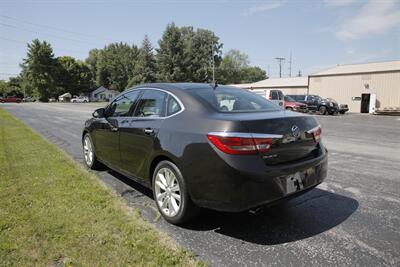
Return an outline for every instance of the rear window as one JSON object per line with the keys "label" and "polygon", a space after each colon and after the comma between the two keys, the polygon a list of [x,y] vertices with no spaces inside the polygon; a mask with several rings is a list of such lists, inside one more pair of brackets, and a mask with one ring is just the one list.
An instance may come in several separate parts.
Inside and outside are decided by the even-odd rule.
{"label": "rear window", "polygon": [[287,95],[285,97],[284,95],[284,100],[288,102],[296,102],[295,99],[294,99],[291,97]]}
{"label": "rear window", "polygon": [[304,101],[305,99],[305,95],[287,95],[297,101]]}
{"label": "rear window", "polygon": [[192,95],[211,106],[215,109],[220,112],[256,112],[271,111],[275,111],[280,109],[277,105],[258,95],[242,89],[221,87],[217,87],[216,89],[191,89],[190,91]]}

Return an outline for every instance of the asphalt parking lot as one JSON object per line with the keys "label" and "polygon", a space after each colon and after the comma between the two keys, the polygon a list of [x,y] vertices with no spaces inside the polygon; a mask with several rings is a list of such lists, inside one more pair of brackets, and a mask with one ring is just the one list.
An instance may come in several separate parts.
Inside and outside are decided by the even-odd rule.
{"label": "asphalt parking lot", "polygon": [[[354,114],[335,116],[316,116],[323,128],[323,141],[329,150],[329,170],[327,180],[315,189],[300,197],[264,210],[256,214],[248,213],[234,214],[206,211],[201,218],[184,228],[173,226],[160,219],[151,198],[151,192],[123,176],[107,170],[96,173],[103,182],[123,197],[131,207],[138,208],[145,219],[161,230],[167,233],[179,244],[192,252],[207,263],[214,266],[262,265],[275,266],[400,266],[400,139],[400,117],[395,117]],[[81,149],[81,131],[85,120],[90,117],[97,105],[89,104],[58,104],[25,103],[21,104],[0,104],[7,110],[50,141],[64,150],[72,157],[83,164]]]}

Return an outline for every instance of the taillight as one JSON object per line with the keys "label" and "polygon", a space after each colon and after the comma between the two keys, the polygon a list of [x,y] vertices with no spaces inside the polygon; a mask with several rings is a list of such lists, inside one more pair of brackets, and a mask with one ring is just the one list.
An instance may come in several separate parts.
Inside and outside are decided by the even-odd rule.
{"label": "taillight", "polygon": [[316,127],[308,131],[307,132],[307,133],[312,134],[314,142],[318,143],[320,141],[322,132],[322,128],[319,126]]}
{"label": "taillight", "polygon": [[223,152],[228,154],[239,155],[248,155],[260,153],[264,153],[270,150],[271,146],[273,142],[273,138],[282,138],[279,135],[257,134],[254,135],[245,133],[234,133],[218,132],[216,133],[211,133],[207,134],[208,140],[216,147]]}

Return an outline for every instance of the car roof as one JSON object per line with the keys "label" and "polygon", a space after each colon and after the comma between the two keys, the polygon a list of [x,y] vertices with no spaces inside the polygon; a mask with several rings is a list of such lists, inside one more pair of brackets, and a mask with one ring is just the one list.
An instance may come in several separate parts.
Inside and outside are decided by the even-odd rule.
{"label": "car roof", "polygon": [[[208,83],[150,83],[148,84],[144,84],[138,85],[128,89],[143,88],[155,88],[169,90],[180,90],[199,89],[197,90],[205,89],[209,89],[213,87],[213,85]],[[218,87],[237,89],[237,88],[224,85],[218,85]]]}

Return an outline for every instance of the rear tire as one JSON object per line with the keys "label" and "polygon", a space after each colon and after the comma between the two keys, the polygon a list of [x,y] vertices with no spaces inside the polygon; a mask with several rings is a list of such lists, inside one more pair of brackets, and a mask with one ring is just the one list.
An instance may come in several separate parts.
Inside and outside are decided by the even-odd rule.
{"label": "rear tire", "polygon": [[319,113],[322,115],[326,115],[327,111],[327,108],[324,106],[320,106],[319,109]]}
{"label": "rear tire", "polygon": [[286,107],[286,110],[291,111],[293,111],[293,108],[291,107]]}
{"label": "rear tire", "polygon": [[199,209],[192,201],[188,193],[187,186],[183,177],[178,167],[172,162],[166,160],[160,162],[155,169],[152,179],[153,196],[159,211],[165,220],[172,224],[179,225],[189,221],[199,214]]}
{"label": "rear tire", "polygon": [[88,168],[95,170],[99,170],[103,165],[98,161],[94,151],[94,148],[92,140],[89,133],[86,133],[83,139],[83,154],[85,163]]}

